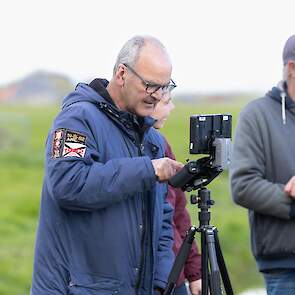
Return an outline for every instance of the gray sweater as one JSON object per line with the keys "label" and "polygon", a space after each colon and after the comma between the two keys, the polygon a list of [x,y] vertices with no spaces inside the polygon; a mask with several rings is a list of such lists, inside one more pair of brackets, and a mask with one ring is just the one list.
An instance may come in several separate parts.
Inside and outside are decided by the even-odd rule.
{"label": "gray sweater", "polygon": [[230,171],[232,195],[235,202],[249,210],[249,218],[251,233],[251,246],[261,271],[276,268],[295,268],[295,219],[294,200],[284,193],[283,188],[290,178],[295,175],[295,104],[290,97],[286,96],[286,124],[284,124],[282,117],[281,90],[275,86],[265,97],[252,101],[241,111],[234,140],[233,157]]}

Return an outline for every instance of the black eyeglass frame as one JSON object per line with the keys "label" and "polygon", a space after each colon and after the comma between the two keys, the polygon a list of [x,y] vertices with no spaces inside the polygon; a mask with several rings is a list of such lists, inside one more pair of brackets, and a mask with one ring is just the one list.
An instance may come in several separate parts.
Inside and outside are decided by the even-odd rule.
{"label": "black eyeglass frame", "polygon": [[[144,79],[129,65],[125,63],[122,64],[128,69],[136,76],[140,79],[145,86],[145,91],[150,95],[154,94],[156,92],[160,89],[162,89],[162,95],[165,94],[170,93],[173,89],[177,87],[176,83],[175,83],[171,78],[169,83],[165,85],[162,85],[152,84],[148,82]],[[154,89],[152,91],[148,91],[149,87]]]}

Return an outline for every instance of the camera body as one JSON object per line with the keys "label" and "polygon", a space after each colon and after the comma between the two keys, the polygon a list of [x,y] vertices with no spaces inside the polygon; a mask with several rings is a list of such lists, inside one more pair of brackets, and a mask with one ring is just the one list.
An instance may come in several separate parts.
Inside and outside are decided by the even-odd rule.
{"label": "camera body", "polygon": [[232,116],[229,114],[211,114],[209,115],[194,115],[190,117],[190,154],[208,154],[209,156],[193,161],[188,162],[176,175],[169,179],[169,184],[175,187],[180,187],[184,190],[190,191],[199,188],[208,184],[224,170],[229,167],[231,155],[231,134]]}
{"label": "camera body", "polygon": [[204,115],[194,115],[190,117],[190,154],[207,154],[211,155],[212,159],[212,167],[221,167],[223,170],[228,168],[230,162],[231,152],[231,136],[232,116],[229,114],[206,114]]}

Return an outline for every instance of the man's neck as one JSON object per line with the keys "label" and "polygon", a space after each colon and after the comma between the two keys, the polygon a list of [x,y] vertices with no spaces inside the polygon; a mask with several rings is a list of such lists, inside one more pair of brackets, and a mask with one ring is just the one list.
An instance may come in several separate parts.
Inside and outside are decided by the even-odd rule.
{"label": "man's neck", "polygon": [[124,111],[126,110],[125,107],[124,101],[122,99],[120,94],[118,90],[113,83],[112,79],[107,86],[106,88],[108,92],[114,103],[119,110]]}

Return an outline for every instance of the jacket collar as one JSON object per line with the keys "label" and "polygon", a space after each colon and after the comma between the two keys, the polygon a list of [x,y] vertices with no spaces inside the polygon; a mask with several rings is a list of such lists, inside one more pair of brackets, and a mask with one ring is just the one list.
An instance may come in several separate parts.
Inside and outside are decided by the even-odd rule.
{"label": "jacket collar", "polygon": [[121,129],[123,129],[129,136],[134,137],[134,133],[135,131],[138,135],[141,142],[144,135],[147,130],[152,127],[155,121],[152,117],[140,117],[128,112],[119,110],[114,103],[106,88],[109,82],[105,79],[95,79],[88,85],[103,99],[97,104],[100,110],[104,112],[108,117],[119,125]]}

